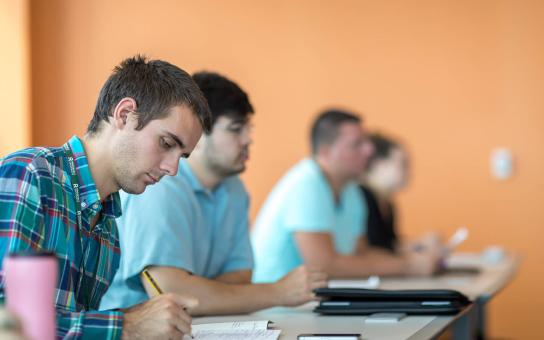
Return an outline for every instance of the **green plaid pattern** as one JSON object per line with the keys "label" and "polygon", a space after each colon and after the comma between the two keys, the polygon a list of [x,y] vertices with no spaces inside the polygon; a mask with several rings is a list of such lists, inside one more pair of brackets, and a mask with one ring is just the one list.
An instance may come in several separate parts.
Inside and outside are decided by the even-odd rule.
{"label": "green plaid pattern", "polygon": [[[75,339],[116,339],[121,337],[123,313],[116,311],[97,311],[100,300],[108,288],[119,265],[120,254],[118,234],[115,219],[121,215],[119,194],[115,193],[106,198],[102,204],[91,175],[82,143],[75,135],[67,142],[74,156],[80,194],[83,225],[79,229],[76,220],[76,208],[68,161],[62,148],[46,148],[42,147],[25,149],[11,154],[0,160],[0,261],[8,253],[20,251],[54,251],[58,257],[59,269],[58,283],[55,294],[58,327],[57,334],[58,338]],[[90,220],[101,212],[101,216],[94,228],[90,230]],[[3,275],[0,274],[0,293],[3,298],[4,282]]]}

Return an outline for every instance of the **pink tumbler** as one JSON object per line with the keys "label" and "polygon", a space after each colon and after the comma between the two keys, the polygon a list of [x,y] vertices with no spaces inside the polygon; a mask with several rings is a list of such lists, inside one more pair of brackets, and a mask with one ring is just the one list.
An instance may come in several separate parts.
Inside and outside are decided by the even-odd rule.
{"label": "pink tumbler", "polygon": [[5,297],[7,309],[17,316],[22,324],[24,335],[31,340],[54,340],[56,336],[56,326],[54,300],[55,289],[57,284],[58,264],[56,256],[52,253],[45,252],[37,253],[21,253],[6,255],[3,264],[5,283]]}

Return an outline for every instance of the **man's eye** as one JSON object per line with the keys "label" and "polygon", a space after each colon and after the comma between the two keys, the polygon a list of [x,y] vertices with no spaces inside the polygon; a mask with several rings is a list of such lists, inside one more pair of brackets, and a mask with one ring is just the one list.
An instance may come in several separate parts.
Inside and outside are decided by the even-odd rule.
{"label": "man's eye", "polygon": [[232,126],[228,128],[229,131],[233,133],[240,134],[243,130],[243,126]]}
{"label": "man's eye", "polygon": [[166,149],[168,149],[172,148],[172,145],[167,142],[164,138],[161,138],[160,141],[161,146]]}

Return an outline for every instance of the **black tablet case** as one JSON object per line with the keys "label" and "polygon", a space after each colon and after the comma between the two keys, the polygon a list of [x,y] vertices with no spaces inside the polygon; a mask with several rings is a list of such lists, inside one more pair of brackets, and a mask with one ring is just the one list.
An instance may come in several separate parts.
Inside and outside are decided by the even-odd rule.
{"label": "black tablet case", "polygon": [[470,303],[469,299],[460,292],[452,290],[383,290],[371,289],[344,288],[320,288],[315,290],[316,295],[322,299],[314,311],[321,314],[346,315],[366,315],[376,313],[404,313],[414,315],[436,315],[455,314],[459,312]]}

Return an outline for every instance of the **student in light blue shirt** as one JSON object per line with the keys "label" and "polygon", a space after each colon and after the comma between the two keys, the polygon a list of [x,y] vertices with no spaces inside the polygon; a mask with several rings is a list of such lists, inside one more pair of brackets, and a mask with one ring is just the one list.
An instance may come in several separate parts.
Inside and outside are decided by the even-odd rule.
{"label": "student in light blue shirt", "polygon": [[[255,254],[258,261],[254,276],[255,282],[267,282],[276,280],[305,261],[299,252],[294,234],[298,232],[326,233],[332,235],[331,239],[337,252],[347,254],[354,252],[359,238],[365,234],[363,222],[366,216],[362,199],[357,186],[353,183],[348,183],[341,191],[338,202],[335,201],[331,188],[316,161],[310,157],[301,161],[291,169],[287,173],[274,188],[261,210],[257,219],[253,237]],[[273,254],[282,254],[274,257]]]}
{"label": "student in light blue shirt", "polygon": [[111,287],[102,300],[101,309],[125,308],[145,300],[154,295],[154,290],[141,276],[142,270],[147,269],[162,290],[166,292],[189,294],[198,298],[200,304],[189,312],[193,315],[243,313],[277,305],[297,305],[313,299],[312,290],[325,284],[323,273],[310,271],[303,267],[297,268],[273,284],[251,284],[253,257],[249,236],[248,225],[249,197],[243,184],[237,175],[244,170],[251,142],[250,129],[250,120],[253,110],[246,93],[230,80],[215,73],[201,72],[192,76],[208,101],[212,113],[213,123],[211,133],[203,135],[189,159],[181,161],[177,175],[149,188],[144,195],[138,196],[123,194],[121,198],[125,214],[120,219],[121,259],[120,268]]}
{"label": "student in light blue shirt", "polygon": [[366,213],[362,196],[355,182],[365,168],[366,162],[373,150],[357,115],[339,110],[329,110],[321,114],[314,123],[311,131],[312,157],[303,160],[289,170],[272,191],[260,211],[256,221],[253,238],[256,267],[253,278],[255,282],[272,282],[303,263],[311,267],[320,267],[332,278],[366,276],[370,275],[431,274],[436,267],[440,255],[431,252],[417,252],[413,251],[398,255],[390,254],[366,245],[365,229]]}

